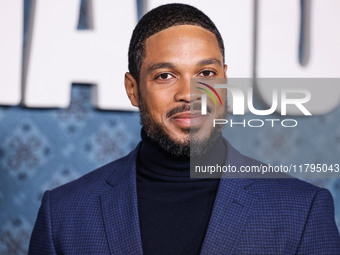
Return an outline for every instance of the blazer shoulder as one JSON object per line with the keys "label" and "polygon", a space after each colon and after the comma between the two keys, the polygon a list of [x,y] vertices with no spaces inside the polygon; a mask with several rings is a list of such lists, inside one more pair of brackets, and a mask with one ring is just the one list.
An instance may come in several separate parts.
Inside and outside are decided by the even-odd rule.
{"label": "blazer shoulder", "polygon": [[123,178],[131,173],[133,167],[136,163],[136,155],[139,149],[140,145],[136,145],[138,146],[127,155],[121,158],[111,162],[90,172],[79,178],[75,180],[70,182],[51,190],[51,198],[56,202],[59,200],[63,200],[67,197],[69,199],[79,196],[83,197],[87,195],[88,196],[96,196],[102,192],[107,186],[107,181],[113,177],[119,180],[119,179]]}
{"label": "blazer shoulder", "polygon": [[[264,175],[260,174],[253,174],[257,177],[252,179],[252,176],[246,175],[244,176],[252,180],[249,183],[253,184],[247,189],[256,191],[260,193],[264,192],[268,194],[272,194],[284,196],[287,195],[297,196],[301,195],[303,196],[314,197],[316,193],[326,189],[318,187],[313,184],[307,182],[307,181],[298,179],[292,176],[285,174],[276,175],[279,178],[272,178],[276,176],[274,175]],[[269,166],[269,164],[260,161],[242,154],[237,150],[226,140],[228,148],[228,157],[230,159],[226,162],[232,162],[232,164],[240,166],[251,166],[258,167]]]}

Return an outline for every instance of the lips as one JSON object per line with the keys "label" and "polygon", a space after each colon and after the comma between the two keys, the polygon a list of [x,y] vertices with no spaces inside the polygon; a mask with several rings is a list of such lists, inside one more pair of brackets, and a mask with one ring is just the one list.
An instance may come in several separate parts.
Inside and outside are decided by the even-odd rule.
{"label": "lips", "polygon": [[171,117],[171,120],[177,125],[183,128],[197,127],[203,123],[206,117],[206,115],[201,115],[201,113],[199,112],[181,112],[183,113],[179,113]]}

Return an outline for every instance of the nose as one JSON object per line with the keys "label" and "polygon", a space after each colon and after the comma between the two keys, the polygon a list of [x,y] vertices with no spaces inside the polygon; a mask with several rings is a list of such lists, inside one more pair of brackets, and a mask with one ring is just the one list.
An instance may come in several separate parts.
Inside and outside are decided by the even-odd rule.
{"label": "nose", "polygon": [[194,85],[192,88],[191,85],[191,80],[189,76],[188,78],[184,78],[179,81],[176,87],[175,100],[177,102],[188,103],[188,104],[200,99],[200,94],[197,93],[197,90],[194,89]]}

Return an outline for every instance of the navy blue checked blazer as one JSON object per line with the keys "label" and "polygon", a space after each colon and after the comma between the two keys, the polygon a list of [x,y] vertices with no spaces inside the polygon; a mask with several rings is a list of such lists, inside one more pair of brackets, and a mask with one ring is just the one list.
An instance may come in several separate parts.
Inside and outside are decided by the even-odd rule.
{"label": "navy blue checked blazer", "polygon": [[[338,230],[335,224],[333,201],[331,195],[326,189],[322,189],[296,179],[221,179],[212,211],[211,216],[200,254],[309,254],[315,254],[340,255],[340,239]],[[136,158],[140,144],[129,155],[88,174],[77,180],[45,193],[35,226],[31,238],[29,253],[33,255],[48,254],[120,254],[124,255],[135,254],[142,254],[142,245],[140,233],[137,203],[136,178]],[[228,143],[228,153],[226,165],[259,165],[259,162],[242,155]]]}

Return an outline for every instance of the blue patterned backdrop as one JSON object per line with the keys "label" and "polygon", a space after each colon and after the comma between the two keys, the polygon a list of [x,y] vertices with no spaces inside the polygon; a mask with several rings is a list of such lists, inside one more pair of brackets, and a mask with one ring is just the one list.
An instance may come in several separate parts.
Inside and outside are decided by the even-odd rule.
{"label": "blue patterned backdrop", "polygon": [[[140,141],[140,130],[138,112],[97,111],[92,107],[90,101],[91,87],[78,85],[72,87],[72,100],[69,108],[44,110],[15,107],[0,107],[0,250],[0,254],[25,254],[27,249],[30,236],[41,200],[43,192],[75,179],[103,164],[118,158],[128,153]],[[299,118],[299,128],[292,129],[282,128],[262,128],[250,130],[246,128],[225,128],[224,134],[238,150],[246,154],[269,163],[312,162],[332,163],[340,157],[340,129],[339,125],[340,111],[340,106],[336,111],[324,116],[305,119]],[[312,179],[308,181],[320,186],[324,186],[330,190],[335,201],[337,223],[340,227],[340,179]]]}
{"label": "blue patterned backdrop", "polygon": [[[43,192],[75,179],[96,168],[108,162],[127,154],[140,140],[140,130],[138,112],[99,111],[93,108],[90,103],[91,87],[77,84],[72,87],[72,99],[70,107],[66,109],[27,109],[19,106],[11,107],[0,107],[0,254],[26,254],[30,236],[40,204]],[[299,127],[294,129],[280,128],[261,128],[257,129],[239,128],[226,128],[224,134],[236,148],[245,154],[266,162],[274,164],[295,162],[304,163],[339,163],[340,147],[340,107],[330,114],[318,117],[307,118],[299,118]],[[311,183],[328,188],[331,192],[335,202],[337,223],[340,228],[340,179],[310,179]],[[81,16],[87,14],[83,11],[80,18],[79,28],[86,26],[86,20]],[[26,15],[29,5],[29,1],[25,0],[25,11]]]}

